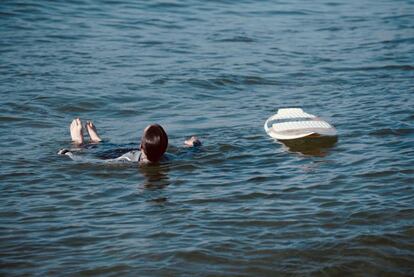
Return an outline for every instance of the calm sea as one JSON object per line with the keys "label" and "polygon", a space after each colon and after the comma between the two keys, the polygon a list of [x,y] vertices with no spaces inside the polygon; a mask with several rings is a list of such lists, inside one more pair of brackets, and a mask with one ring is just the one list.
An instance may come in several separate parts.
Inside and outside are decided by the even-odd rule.
{"label": "calm sea", "polygon": [[[347,276],[414,276],[414,2],[394,0],[326,1],[157,1],[113,0],[36,1],[2,0],[0,7],[0,274],[4,276],[90,276],[275,276],[286,275]],[[104,138],[121,147],[137,146],[144,127],[153,122],[163,124],[170,137],[170,153],[180,153],[180,158],[158,166],[140,168],[135,164],[111,164],[76,162],[55,154],[62,147],[71,147],[68,127],[71,120],[78,116],[85,120],[93,120]],[[338,141],[333,145],[284,145],[270,139],[263,130],[264,121],[281,107],[300,107],[331,122],[339,132]],[[204,147],[191,152],[181,149],[184,138],[196,134],[203,140]]]}

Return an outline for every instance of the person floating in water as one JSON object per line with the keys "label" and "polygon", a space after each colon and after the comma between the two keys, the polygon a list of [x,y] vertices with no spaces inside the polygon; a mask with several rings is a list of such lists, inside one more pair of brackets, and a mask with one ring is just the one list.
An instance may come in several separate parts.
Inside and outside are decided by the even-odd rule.
{"label": "person floating in water", "polygon": [[[110,159],[104,159],[108,161],[126,161],[144,163],[148,164],[153,163],[157,163],[166,159],[165,155],[168,145],[168,137],[164,129],[159,124],[151,124],[145,128],[142,136],[139,150],[132,150],[116,158]],[[70,131],[72,142],[78,146],[86,146],[83,133],[83,126],[80,118],[75,118],[70,125]],[[97,144],[103,141],[98,134],[96,127],[91,121],[87,121],[85,126],[90,138],[90,145]],[[185,146],[192,147],[201,146],[201,142],[197,137],[193,136],[184,142]],[[65,149],[61,149],[57,154],[66,155],[76,160],[77,158],[72,151]]]}

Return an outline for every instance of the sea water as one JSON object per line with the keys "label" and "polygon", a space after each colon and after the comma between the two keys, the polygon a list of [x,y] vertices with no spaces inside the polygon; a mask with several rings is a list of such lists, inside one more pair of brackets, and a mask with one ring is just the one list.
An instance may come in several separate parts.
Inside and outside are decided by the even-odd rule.
{"label": "sea water", "polygon": [[[325,275],[414,275],[414,5],[413,1],[250,1],[97,1],[27,1],[1,1],[0,6],[0,273],[6,276],[38,275],[179,276],[230,276]],[[74,161],[56,153],[61,148],[71,148],[69,126],[74,117],[93,121],[106,141],[120,147],[138,147],[142,131],[149,123],[158,123],[165,127],[170,139],[169,153],[184,153],[180,158],[156,166],[139,167],[135,164],[112,164]],[[286,145],[270,139],[263,130],[264,121],[282,107],[299,107],[332,123],[338,129],[338,140],[328,145]],[[204,146],[194,151],[182,148],[184,139],[192,135],[199,136]],[[109,150],[103,146],[92,151]]]}

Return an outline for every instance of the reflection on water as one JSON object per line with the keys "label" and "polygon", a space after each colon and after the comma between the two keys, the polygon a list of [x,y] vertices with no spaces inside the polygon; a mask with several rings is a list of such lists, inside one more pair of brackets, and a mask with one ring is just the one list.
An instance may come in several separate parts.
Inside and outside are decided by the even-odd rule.
{"label": "reflection on water", "polygon": [[162,189],[166,187],[170,184],[170,181],[168,176],[169,168],[168,164],[154,164],[156,165],[152,165],[140,166],[139,169],[140,173],[145,177],[145,181],[142,185],[143,188],[151,190],[155,190]]}
{"label": "reflection on water", "polygon": [[156,164],[154,165],[148,165],[140,166],[139,171],[144,177],[144,182],[139,186],[145,195],[146,193],[147,202],[151,202],[157,204],[162,204],[168,201],[168,197],[164,196],[164,191],[163,189],[170,185],[170,179],[168,175],[169,169],[169,164]]}
{"label": "reflection on water", "polygon": [[314,156],[321,157],[326,156],[330,149],[335,145],[338,140],[336,136],[334,137],[322,137],[304,138],[292,140],[286,140],[280,141],[286,146],[288,151],[293,152],[299,153],[308,156]]}

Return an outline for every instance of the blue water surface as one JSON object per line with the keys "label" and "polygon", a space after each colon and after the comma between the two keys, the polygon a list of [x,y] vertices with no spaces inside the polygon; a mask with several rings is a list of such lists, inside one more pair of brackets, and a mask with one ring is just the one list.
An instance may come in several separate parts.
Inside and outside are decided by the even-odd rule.
{"label": "blue water surface", "polygon": [[[86,276],[258,276],[311,275],[414,276],[414,2],[399,0],[321,1],[156,1],[108,0],[36,1],[4,0],[0,4],[0,274],[6,276]],[[93,120],[103,138],[116,145],[136,148],[145,125],[156,122],[164,126],[170,137],[170,153],[181,153],[184,138],[196,134],[203,140],[203,148],[157,166],[139,167],[135,164],[114,164],[77,162],[56,154],[59,149],[72,147],[68,128],[72,119],[79,116],[83,120]],[[338,129],[338,141],[332,145],[285,145],[270,139],[263,130],[264,121],[281,107],[300,107],[331,122]]]}

